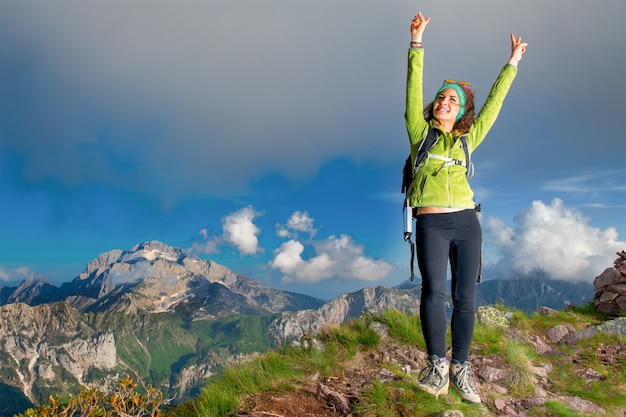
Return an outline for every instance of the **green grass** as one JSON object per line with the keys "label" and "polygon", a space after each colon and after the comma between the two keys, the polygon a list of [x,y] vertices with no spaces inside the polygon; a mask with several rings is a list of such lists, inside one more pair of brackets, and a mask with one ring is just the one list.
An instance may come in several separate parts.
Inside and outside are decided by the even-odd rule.
{"label": "green grass", "polygon": [[148,348],[151,358],[151,364],[150,369],[153,371],[169,371],[173,363],[177,362],[179,358],[195,352],[195,338],[181,331],[181,328],[164,326],[150,331],[146,337],[147,339],[145,344]]}
{"label": "green grass", "polygon": [[508,339],[505,335],[504,330],[500,328],[489,327],[478,323],[475,327],[473,340],[475,345],[480,348],[481,355],[497,355],[503,353]]}
{"label": "green grass", "polygon": [[534,392],[536,383],[536,379],[534,375],[533,366],[533,360],[537,356],[531,346],[513,340],[508,342],[505,348],[505,354],[509,367],[509,375],[508,380],[512,393],[517,396],[527,396]]}
{"label": "green grass", "polygon": [[384,384],[378,380],[375,380],[371,388],[362,394],[362,403],[355,408],[359,416],[368,417],[394,417],[398,415],[397,407],[407,409],[411,405],[404,402],[395,407],[394,406],[394,401],[390,401],[390,398],[396,397],[397,390],[393,389],[388,385]]}
{"label": "green grass", "polygon": [[528,412],[528,417],[601,417],[599,416],[592,416],[580,414],[569,408],[563,404],[556,401],[547,401],[546,403],[540,406],[535,406],[531,408]]}
{"label": "green grass", "polygon": [[[622,357],[614,363],[606,363],[602,357],[602,348],[608,346],[613,346],[625,343],[624,337],[613,336],[604,334],[598,334],[590,338],[582,340],[575,347],[557,347],[556,365],[550,376],[552,383],[559,389],[567,392],[571,395],[580,397],[606,407],[626,408],[626,358]],[[578,369],[587,369],[597,372],[602,378],[598,381],[593,381],[575,371],[570,358],[575,358]]]}
{"label": "green grass", "polygon": [[362,392],[359,403],[355,407],[355,411],[359,416],[368,417],[384,417],[403,416],[420,417],[440,415],[443,410],[460,410],[465,417],[484,417],[488,415],[485,406],[464,403],[456,391],[451,387],[448,396],[442,396],[437,399],[433,396],[418,390],[414,381],[388,382],[374,381],[372,387]]}
{"label": "green grass", "polygon": [[226,369],[218,376],[210,379],[207,386],[196,401],[196,406],[202,416],[208,417],[229,416],[241,403],[242,397],[248,394],[258,392],[278,392],[289,388],[301,378],[314,361],[302,361],[303,356],[295,353],[291,348],[281,351],[274,351],[255,359]]}
{"label": "green grass", "polygon": [[536,313],[533,314],[530,319],[532,327],[537,330],[544,331],[557,325],[567,323],[576,329],[580,329],[592,325],[600,324],[608,319],[605,315],[595,312],[592,305],[591,306],[583,307],[565,311],[558,311],[553,315],[543,315]]}
{"label": "green grass", "polygon": [[326,341],[332,344],[336,344],[344,348],[348,356],[353,356],[361,348],[369,349],[375,347],[380,342],[380,336],[372,329],[368,326],[370,319],[369,317],[350,321],[347,325],[334,328],[328,331],[326,337]]}
{"label": "green grass", "polygon": [[389,335],[393,338],[403,343],[414,345],[420,347],[421,349],[425,349],[425,343],[421,329],[421,321],[419,316],[409,316],[395,309],[390,309],[380,314],[379,320],[388,326]]}
{"label": "green grass", "polygon": [[[372,330],[371,322],[386,323],[388,335],[396,346],[406,345],[424,350],[424,344],[419,317],[406,315],[396,310],[389,310],[375,316],[367,314],[341,326],[332,327],[319,334],[306,336],[302,347],[283,347],[226,369],[208,380],[206,386],[194,402],[182,404],[167,413],[168,417],[222,417],[231,416],[240,408],[245,409],[244,399],[250,394],[277,393],[295,390],[311,375],[318,374],[322,380],[326,377],[342,375],[349,361],[372,350],[383,348],[380,335]],[[601,319],[591,310],[559,312],[553,318],[535,314],[529,316],[519,312],[512,312],[512,321],[518,336],[514,337],[505,330],[476,325],[472,349],[479,355],[496,358],[505,363],[508,377],[500,383],[505,385],[514,398],[530,397],[536,391],[538,382],[533,367],[550,363],[554,368],[548,377],[555,393],[566,396],[577,396],[600,405],[607,410],[607,415],[615,415],[626,408],[626,360],[622,355],[616,363],[603,363],[598,353],[602,346],[623,346],[625,338],[600,334],[573,345],[558,345],[549,357],[540,357],[524,336],[566,322],[577,328],[598,324]],[[398,364],[388,363],[383,365],[395,375],[395,379],[382,381],[376,378],[361,393],[353,411],[361,417],[386,417],[397,416],[418,417],[438,415],[444,410],[459,410],[467,417],[480,417],[498,415],[487,408],[493,407],[494,393],[483,393],[484,405],[465,404],[452,387],[448,396],[437,398],[416,389],[415,375],[405,375]],[[580,416],[557,401],[548,401],[527,411],[529,416],[570,417]],[[589,382],[579,374],[581,367],[595,370],[603,377],[599,381]]]}
{"label": "green grass", "polygon": [[342,370],[342,362],[349,360],[361,351],[370,349],[378,345],[381,337],[359,318],[343,326],[331,328],[316,336],[323,344],[323,349],[319,349],[312,343],[307,343],[304,348],[287,347],[269,352],[252,360],[225,369],[218,375],[209,379],[205,388],[195,402],[195,406],[202,417],[226,417],[240,406],[243,397],[248,394],[262,392],[278,392],[292,388],[295,384],[299,384],[306,375],[317,373],[323,376],[331,375]]}
{"label": "green grass", "polygon": [[[376,318],[365,316],[341,326],[331,328],[314,337],[323,342],[323,348],[316,348],[313,343],[305,344],[304,348],[285,348],[270,352],[251,361],[228,368],[215,377],[209,379],[205,388],[195,402],[194,407],[202,417],[225,417],[231,415],[242,405],[243,398],[248,395],[263,392],[278,392],[291,389],[296,386],[308,375],[319,373],[322,377],[341,374],[344,363],[362,352],[366,352],[378,346],[380,342],[380,335],[372,330],[369,325],[373,320],[387,323],[389,332],[394,338],[402,340],[423,341],[418,318],[405,315],[396,311],[388,311]],[[480,406],[463,404],[458,395],[438,399],[417,390],[414,380],[401,372],[397,365],[389,364],[389,368],[399,377],[398,381],[387,383],[375,380],[370,388],[361,393],[361,399],[356,408],[360,415],[382,417],[402,415],[411,416],[427,415],[421,413],[441,410],[442,401],[452,404],[456,408],[462,410],[468,417],[484,415],[484,409]],[[175,416],[177,412],[175,408],[169,416]],[[189,403],[181,406],[190,409]],[[417,322],[417,333],[414,327]]]}
{"label": "green grass", "polygon": [[263,317],[259,316],[232,316],[227,318],[219,320],[200,320],[189,323],[188,327],[189,331],[198,341],[198,349],[203,350],[218,349],[225,348],[230,349],[234,348],[245,354],[255,352],[266,352],[272,347],[267,330],[271,321],[272,317],[270,316]]}

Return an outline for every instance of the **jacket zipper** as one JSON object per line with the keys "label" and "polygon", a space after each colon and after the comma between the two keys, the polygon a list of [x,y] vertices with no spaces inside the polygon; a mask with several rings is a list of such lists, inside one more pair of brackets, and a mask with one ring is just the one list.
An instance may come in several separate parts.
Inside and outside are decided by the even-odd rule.
{"label": "jacket zipper", "polygon": [[[450,166],[448,166],[447,168],[446,166],[447,176],[447,184],[448,204],[448,208],[452,208],[452,193],[451,189],[450,170]],[[451,159],[452,148],[455,142],[451,142],[449,147],[447,157]],[[446,135],[446,141],[450,143],[450,141],[447,134]]]}

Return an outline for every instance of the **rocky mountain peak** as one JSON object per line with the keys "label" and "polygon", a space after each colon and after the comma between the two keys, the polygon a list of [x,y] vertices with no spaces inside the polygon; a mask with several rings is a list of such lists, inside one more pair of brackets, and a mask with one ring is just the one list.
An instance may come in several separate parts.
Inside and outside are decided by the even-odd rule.
{"label": "rocky mountain peak", "polygon": [[167,244],[154,240],[138,244],[132,247],[129,251],[122,253],[119,259],[128,262],[134,259],[144,259],[149,262],[158,259],[164,259],[173,262],[179,262],[179,259],[186,256],[181,248],[177,247],[169,246]]}
{"label": "rocky mountain peak", "polygon": [[94,275],[98,275],[104,272],[115,263],[135,263],[143,261],[151,262],[157,259],[164,259],[173,262],[178,262],[180,257],[184,257],[183,250],[180,248],[169,246],[159,241],[151,241],[137,244],[127,251],[119,249],[114,249],[103,253],[93,260],[89,262],[85,270],[77,277],[81,280],[85,280]]}
{"label": "rocky mountain peak", "polygon": [[118,260],[123,251],[119,249],[115,249],[108,251],[101,254],[99,256],[88,263],[86,268],[78,277],[79,280],[86,280],[95,273],[101,273],[113,263]]}
{"label": "rocky mountain peak", "polygon": [[6,304],[20,301],[35,305],[48,301],[50,294],[55,292],[56,288],[47,280],[42,276],[35,273],[31,273],[28,278],[23,281],[18,287],[13,289],[10,291],[5,291],[3,287],[0,293],[0,304]]}
{"label": "rocky mountain peak", "polygon": [[103,253],[88,263],[84,271],[72,281],[62,284],[60,288],[46,282],[41,276],[39,280],[27,280],[18,287],[10,288],[0,288],[0,305],[15,302],[24,302],[30,305],[61,301],[65,301],[81,312],[125,312],[131,314],[138,312],[155,313],[181,311],[186,319],[217,318],[235,314],[274,314],[280,312],[319,307],[324,301],[308,296],[280,291],[238,274],[226,267],[188,254],[184,249],[153,240],[137,244],[127,251],[115,249]]}

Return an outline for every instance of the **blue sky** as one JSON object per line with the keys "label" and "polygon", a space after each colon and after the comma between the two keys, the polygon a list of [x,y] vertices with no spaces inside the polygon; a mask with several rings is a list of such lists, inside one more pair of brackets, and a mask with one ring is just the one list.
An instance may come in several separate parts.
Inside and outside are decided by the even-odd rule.
{"label": "blue sky", "polygon": [[56,284],[76,278],[93,258],[111,249],[129,249],[141,241],[156,240],[185,249],[274,287],[329,298],[340,293],[378,285],[396,286],[408,278],[409,246],[403,241],[401,171],[409,147],[403,119],[406,66],[410,19],[419,11],[432,18],[425,35],[425,97],[433,96],[445,77],[472,81],[480,106],[510,51],[511,31],[530,43],[496,125],[473,157],[477,171],[471,183],[482,206],[486,280],[543,272],[556,279],[591,281],[613,262],[615,252],[626,249],[626,132],[626,47],[626,1],[532,0],[513,4],[496,0],[419,2],[359,0],[298,2],[285,0],[255,1],[0,1],[0,285],[13,285],[36,272]]}

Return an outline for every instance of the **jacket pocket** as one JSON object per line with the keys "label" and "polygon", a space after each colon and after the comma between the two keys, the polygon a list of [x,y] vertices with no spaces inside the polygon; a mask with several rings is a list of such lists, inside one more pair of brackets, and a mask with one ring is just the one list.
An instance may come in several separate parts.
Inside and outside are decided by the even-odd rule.
{"label": "jacket pocket", "polygon": [[418,172],[416,179],[415,177],[414,189],[411,201],[411,206],[416,206],[424,202],[424,193],[428,180],[428,176]]}

